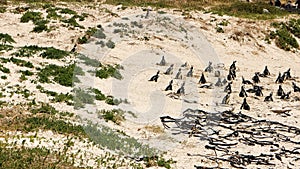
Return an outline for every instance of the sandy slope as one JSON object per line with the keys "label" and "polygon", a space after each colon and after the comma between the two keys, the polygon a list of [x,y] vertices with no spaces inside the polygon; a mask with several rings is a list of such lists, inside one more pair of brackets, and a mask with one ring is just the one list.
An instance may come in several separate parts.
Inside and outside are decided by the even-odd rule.
{"label": "sandy slope", "polygon": [[[241,85],[241,75],[250,80],[256,72],[261,72],[267,64],[272,76],[268,78],[261,78],[264,96],[268,95],[271,91],[276,92],[278,85],[274,83],[278,73],[291,68],[291,74],[296,78],[296,82],[300,84],[298,77],[300,73],[299,62],[299,51],[291,52],[286,52],[278,48],[273,44],[267,44],[264,40],[264,33],[270,28],[269,21],[259,21],[255,22],[226,16],[222,17],[200,12],[192,12],[193,19],[184,19],[180,13],[165,9],[166,14],[159,14],[155,11],[150,12],[148,20],[142,17],[146,14],[139,8],[119,10],[112,6],[101,5],[99,9],[80,8],[76,6],[69,6],[74,10],[87,12],[93,16],[81,23],[87,27],[101,24],[107,36],[106,40],[111,39],[117,46],[113,49],[103,48],[94,43],[100,39],[92,38],[89,44],[80,45],[78,52],[107,64],[121,64],[124,68],[121,72],[123,80],[110,79],[102,80],[89,75],[81,78],[83,83],[78,85],[97,88],[107,95],[112,95],[116,98],[127,99],[129,104],[122,103],[118,106],[111,106],[96,100],[96,106],[87,105],[85,109],[77,112],[81,117],[98,122],[104,122],[96,118],[97,114],[86,114],[84,110],[95,110],[119,108],[136,113],[137,118],[129,117],[120,127],[110,123],[105,125],[125,131],[129,135],[160,149],[168,151],[166,157],[173,158],[177,163],[173,164],[173,168],[192,168],[195,164],[200,165],[213,166],[217,165],[202,158],[186,156],[189,152],[213,155],[211,151],[204,148],[206,141],[195,137],[190,137],[185,133],[174,134],[178,131],[174,129],[167,130],[163,129],[163,133],[147,130],[144,126],[158,126],[163,127],[159,120],[159,116],[168,115],[175,117],[181,117],[183,111],[189,108],[194,109],[200,109],[213,112],[223,110],[234,109],[234,112],[238,112],[243,99],[238,96]],[[5,13],[0,15],[1,32],[11,34],[19,46],[37,44],[41,46],[53,46],[61,49],[70,50],[73,45],[72,40],[84,34],[81,29],[70,30],[60,27],[49,33],[44,32],[39,34],[33,33],[27,34],[34,26],[30,23],[19,23],[20,14]],[[254,97],[252,93],[247,101],[251,107],[251,111],[241,111],[244,113],[255,118],[272,120],[299,127],[298,121],[300,113],[297,101],[283,101],[274,96],[275,101],[271,103],[262,102],[264,97]],[[209,89],[199,89],[198,80],[209,61],[213,62],[214,68],[221,71],[222,78],[227,75],[228,69],[233,60],[237,60],[237,78],[233,83],[233,92],[229,106],[220,105],[222,98],[227,94],[222,91],[224,87]],[[178,99],[168,97],[169,92],[164,91],[170,80],[173,79],[179,68],[182,69],[183,79],[175,79],[172,93],[176,91],[184,81],[186,86],[186,94]],[[252,147],[241,145],[234,150],[255,155],[268,150],[269,147]],[[287,107],[292,108],[291,116],[285,117],[272,113],[269,109]],[[119,28],[112,23],[127,23],[129,27],[121,27],[120,29],[135,30],[121,37],[112,31]],[[59,85],[45,84],[44,87],[58,92],[67,92],[73,88],[63,88]],[[229,21],[229,25],[224,27],[225,33],[216,33],[215,25],[223,20]],[[213,73],[204,73],[209,83],[215,83],[217,79]],[[148,82],[149,78],[157,72],[160,69],[160,76],[158,82]],[[36,91],[37,101],[48,102],[48,98]],[[281,163],[277,160],[275,168],[285,168],[289,165],[287,160]],[[114,17],[104,12],[101,8],[107,8],[122,17]],[[172,63],[174,65],[173,75],[168,75],[163,74]],[[194,65],[194,77],[185,77],[190,67]],[[54,104],[58,109],[71,111],[72,108],[64,105]],[[282,84],[285,91],[292,90],[291,81]],[[166,56],[167,66],[158,66],[162,56]],[[130,24],[135,21],[143,24],[143,28],[138,28]],[[34,91],[34,86],[23,84],[27,88]],[[64,64],[64,62],[49,61],[56,64]],[[189,63],[187,67],[180,67],[185,62]],[[292,93],[292,99],[300,94]],[[17,78],[11,80],[11,86]],[[247,90],[252,86],[246,86]]]}

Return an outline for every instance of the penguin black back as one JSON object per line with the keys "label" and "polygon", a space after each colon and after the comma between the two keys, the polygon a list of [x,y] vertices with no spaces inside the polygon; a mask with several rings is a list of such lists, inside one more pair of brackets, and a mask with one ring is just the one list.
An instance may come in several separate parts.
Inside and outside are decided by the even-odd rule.
{"label": "penguin black back", "polygon": [[203,84],[207,82],[203,73],[202,74],[200,78],[199,83]]}
{"label": "penguin black back", "polygon": [[156,75],[152,76],[149,81],[153,81],[157,82],[159,75],[160,71],[157,71]]}
{"label": "penguin black back", "polygon": [[240,109],[249,110],[250,110],[250,106],[248,104],[246,100],[246,98],[244,98],[244,100],[240,108]]}

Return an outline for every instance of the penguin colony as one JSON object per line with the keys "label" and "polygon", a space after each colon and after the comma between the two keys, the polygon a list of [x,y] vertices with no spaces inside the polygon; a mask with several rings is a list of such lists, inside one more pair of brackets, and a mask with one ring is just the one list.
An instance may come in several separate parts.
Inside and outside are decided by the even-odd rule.
{"label": "penguin colony", "polygon": [[[221,87],[225,86],[224,91],[225,95],[220,104],[230,104],[230,95],[232,92],[232,86],[233,82],[240,83],[239,80],[235,80],[237,76],[236,75],[237,68],[236,65],[237,61],[233,61],[229,68],[228,74],[222,81],[221,74],[219,70],[214,70],[213,63],[209,61],[208,65],[201,74],[198,84],[201,84],[200,88],[212,89],[214,85],[216,87]],[[242,98],[240,109],[243,110],[250,110],[250,106],[247,101],[247,99],[250,93],[257,97],[264,97],[263,91],[264,87],[259,85],[261,82],[261,78],[270,78],[271,74],[267,66],[265,66],[263,72],[255,72],[251,80],[246,79],[242,75],[241,88],[238,96]],[[291,91],[283,91],[282,84],[287,80],[294,80],[291,75],[290,68],[286,71],[282,75],[280,71],[274,83],[278,83],[278,90],[274,91],[277,97],[275,98],[286,100],[290,99]],[[166,87],[165,91],[173,91],[173,80],[182,80],[184,76],[192,78],[194,77],[194,67],[190,65],[188,72],[184,75],[181,68],[188,66],[187,62],[179,67],[176,74]],[[207,73],[214,73],[214,76],[218,78],[217,82],[213,84],[214,83],[208,81],[205,75]],[[171,64],[163,74],[172,76],[176,65]],[[181,86],[176,90],[176,94],[181,95],[185,94],[185,87],[184,89],[185,82],[183,82]],[[273,90],[262,100],[265,102],[272,102],[273,100]],[[160,71],[158,69],[157,73],[150,78],[149,81],[157,82],[159,78]],[[300,89],[295,82],[292,82],[292,87],[294,92],[300,92]],[[163,66],[167,65],[164,55],[161,60],[157,65]],[[245,86],[249,87],[249,89],[245,90]]]}

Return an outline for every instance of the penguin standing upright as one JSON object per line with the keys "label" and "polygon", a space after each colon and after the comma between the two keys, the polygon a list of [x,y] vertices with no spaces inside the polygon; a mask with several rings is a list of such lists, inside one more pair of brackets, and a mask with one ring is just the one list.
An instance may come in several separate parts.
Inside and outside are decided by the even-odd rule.
{"label": "penguin standing upright", "polygon": [[157,71],[156,75],[152,76],[149,81],[153,81],[157,82],[157,79],[158,81],[160,71]]}

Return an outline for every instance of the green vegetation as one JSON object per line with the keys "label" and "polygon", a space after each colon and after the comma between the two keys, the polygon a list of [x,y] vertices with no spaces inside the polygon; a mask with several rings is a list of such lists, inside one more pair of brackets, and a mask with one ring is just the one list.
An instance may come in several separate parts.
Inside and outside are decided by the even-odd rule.
{"label": "green vegetation", "polygon": [[68,157],[63,154],[56,152],[50,152],[48,149],[44,148],[27,148],[23,146],[18,148],[11,148],[11,145],[3,143],[0,143],[0,166],[1,168],[10,169],[33,168],[37,169],[40,168],[53,168],[62,169],[66,168],[71,169],[76,169],[80,167],[74,167],[74,166],[71,162],[67,162]]}
{"label": "green vegetation", "polygon": [[51,19],[58,20],[62,18],[63,17],[56,12],[57,9],[52,7],[48,7],[50,8],[47,8],[46,13],[47,11],[47,16],[45,16],[49,19]]}
{"label": "green vegetation", "polygon": [[35,27],[33,28],[33,32],[40,33],[44,31],[49,31],[49,30],[46,24],[50,22],[46,20],[39,20],[35,22]]}
{"label": "green vegetation", "polygon": [[26,70],[24,71],[20,70],[20,73],[21,71],[22,75],[27,76],[31,76],[35,73],[28,71],[30,70]]}
{"label": "green vegetation", "polygon": [[0,65],[0,71],[2,71],[4,73],[10,73],[10,70],[2,65]]}
{"label": "green vegetation", "polygon": [[8,34],[6,34],[0,33],[0,40],[2,44],[2,45],[7,43],[12,44],[10,43],[15,43],[15,40]]}
{"label": "green vegetation", "polygon": [[35,23],[40,20],[42,20],[42,14],[41,12],[37,12],[27,11],[21,18],[21,22],[24,23],[28,23],[26,22],[33,21],[31,22]]}
{"label": "green vegetation", "polygon": [[[276,6],[271,6],[266,2],[258,2],[254,3],[242,2],[237,2],[239,1],[225,5],[223,4],[212,8],[210,12],[216,13],[220,15],[228,15],[232,16],[248,18],[253,19],[275,19],[273,18],[284,16],[289,14],[289,12],[275,7]],[[267,9],[270,13],[265,13],[264,14],[263,9]]]}
{"label": "green vegetation", "polygon": [[0,44],[0,51],[4,51],[2,50],[7,51],[14,49],[13,48],[13,46],[4,44]]}
{"label": "green vegetation", "polygon": [[265,38],[268,39],[275,39],[275,44],[280,48],[284,50],[289,51],[294,48],[297,49],[299,48],[299,45],[297,41],[294,37],[294,36],[298,37],[300,33],[299,24],[298,26],[297,22],[300,22],[300,20],[295,20],[293,19],[286,23],[282,22],[279,23],[275,22],[271,24],[272,26],[276,28],[276,31],[271,31],[269,37]]}
{"label": "green vegetation", "polygon": [[119,65],[111,66],[113,65],[102,65],[99,67],[101,68],[96,71],[96,77],[98,77],[102,79],[106,79],[110,77],[113,77],[120,80],[121,79],[123,78],[119,71],[119,69],[121,69],[123,68]]}
{"label": "green vegetation", "polygon": [[219,33],[224,33],[224,31],[222,27],[217,26],[216,28],[216,32]]}
{"label": "green vegetation", "polygon": [[73,92],[74,92],[74,107],[75,109],[84,108],[85,104],[94,104],[94,99],[95,99],[94,95],[92,95],[91,96],[90,91],[87,91],[80,88],[75,88]]}
{"label": "green vegetation", "polygon": [[8,60],[19,66],[31,68],[34,68],[33,64],[31,62],[27,61],[26,61],[12,57]]}
{"label": "green vegetation", "polygon": [[94,28],[89,27],[89,28],[86,32],[84,36],[80,38],[78,38],[77,42],[80,44],[84,44],[88,42],[89,38],[94,35],[97,31],[97,28],[93,27]]}
{"label": "green vegetation", "polygon": [[83,26],[78,23],[77,22],[75,17],[74,16],[68,19],[62,20],[62,22],[67,23],[67,26],[70,27],[70,26],[74,27],[78,27],[82,29],[84,29],[84,26]]}
{"label": "green vegetation", "polygon": [[106,100],[106,96],[99,90],[95,88],[92,89],[95,94],[95,99],[98,100],[103,101],[101,100]]}
{"label": "green vegetation", "polygon": [[109,48],[113,49],[115,47],[115,43],[113,41],[109,40],[106,42],[106,46]]}
{"label": "green vegetation", "polygon": [[176,8],[190,10],[196,9],[197,10],[202,10],[204,5],[205,6],[212,5],[211,3],[217,3],[222,2],[222,3],[227,2],[231,2],[233,1],[225,0],[221,0],[209,1],[210,3],[207,3],[207,1],[199,0],[180,1],[178,0],[173,1],[163,0],[158,0],[160,1],[154,0],[125,0],[127,1],[119,0],[106,0],[105,3],[116,5],[121,4],[125,7],[124,8],[127,6],[141,6],[145,7],[150,6],[157,8]]}
{"label": "green vegetation", "polygon": [[68,8],[61,8],[60,11],[60,13],[65,14],[75,15],[78,13]]}
{"label": "green vegetation", "polygon": [[17,52],[13,53],[14,56],[19,57],[28,57],[32,56],[38,52],[39,51],[41,51],[47,48],[36,46],[38,45],[28,45],[30,46],[25,46],[20,48]]}
{"label": "green vegetation", "polygon": [[287,27],[290,32],[295,36],[299,38],[300,38],[300,19],[295,19],[293,18],[289,20],[286,24]]}
{"label": "green vegetation", "polygon": [[46,50],[42,53],[40,55],[41,57],[49,59],[61,59],[67,56],[69,56],[69,52],[54,48],[55,47],[48,47],[50,48],[46,48]]}
{"label": "green vegetation", "polygon": [[34,131],[38,131],[39,129],[50,130],[57,133],[62,134],[72,134],[76,136],[80,135],[85,136],[86,136],[86,134],[83,127],[81,126],[73,125],[73,124],[69,122],[65,122],[64,120],[52,119],[46,116],[43,116],[39,117],[30,117],[25,119],[24,123],[24,127],[25,131],[29,132]]}
{"label": "green vegetation", "polygon": [[35,107],[30,110],[30,112],[34,114],[41,113],[45,114],[54,115],[59,113],[55,108],[47,103],[48,104],[43,104],[39,107]]}
{"label": "green vegetation", "polygon": [[66,66],[59,66],[52,64],[48,65],[43,69],[39,72],[38,71],[39,82],[44,83],[49,83],[52,81],[48,78],[53,76],[53,80],[61,85],[71,87],[73,83],[73,82],[77,82],[80,80],[74,75],[84,75],[84,73],[80,67],[76,67],[74,62],[74,64],[73,64]]}
{"label": "green vegetation", "polygon": [[92,59],[84,55],[80,54],[78,54],[77,57],[78,58],[83,61],[85,61],[83,63],[88,66],[97,67],[99,67],[101,64],[98,60],[94,59]]}
{"label": "green vegetation", "polygon": [[20,48],[19,50],[12,54],[15,56],[20,57],[29,57],[34,55],[38,52],[44,51],[38,56],[44,57],[42,58],[53,59],[61,59],[66,57],[70,55],[71,54],[67,51],[62,50],[54,48],[55,47],[40,47],[36,45],[28,45],[30,46],[25,46]]}
{"label": "green vegetation", "polygon": [[68,104],[68,105],[72,105],[73,103],[72,104],[73,99],[73,95],[69,93],[63,94],[64,93],[59,93],[58,95],[58,93],[53,91],[45,90],[42,86],[38,85],[37,88],[38,90],[39,88],[40,92],[45,93],[49,96],[51,96],[54,98],[50,100],[54,102],[64,102]]}
{"label": "green vegetation", "polygon": [[3,75],[4,76],[0,76],[2,77],[0,78],[4,80],[7,79],[7,76]]}
{"label": "green vegetation", "polygon": [[159,153],[156,149],[152,148],[151,149],[148,145],[144,145],[140,143],[135,139],[127,136],[121,133],[119,133],[106,126],[100,126],[100,128],[96,128],[98,127],[94,125],[89,125],[85,127],[85,131],[92,141],[99,145],[108,149],[116,152],[121,155],[129,155],[133,157],[144,156],[153,156]]}
{"label": "green vegetation", "polygon": [[146,157],[143,159],[145,163],[146,167],[158,166],[163,167],[169,169],[171,168],[171,165],[169,165],[176,162],[171,159],[167,160],[166,160],[162,157],[154,156],[150,156],[152,157]]}
{"label": "green vegetation", "polygon": [[2,6],[1,8],[0,6],[0,13],[5,13],[7,8]]}
{"label": "green vegetation", "polygon": [[115,109],[111,110],[102,110],[97,112],[99,118],[102,118],[106,120],[106,122],[109,121],[111,121],[115,123],[116,124],[120,125],[122,121],[124,121],[125,120],[124,111],[123,111],[119,109]]}
{"label": "green vegetation", "polygon": [[27,11],[21,18],[21,22],[24,23],[28,23],[26,22],[32,21],[35,25],[34,30],[33,28],[33,32],[35,32],[39,33],[44,31],[48,31],[49,30],[46,24],[50,21],[44,20],[43,19],[42,14],[41,12],[37,12]]}
{"label": "green vegetation", "polygon": [[93,36],[100,39],[105,39],[106,37],[106,36],[103,31],[102,29],[98,29],[92,36]]}

